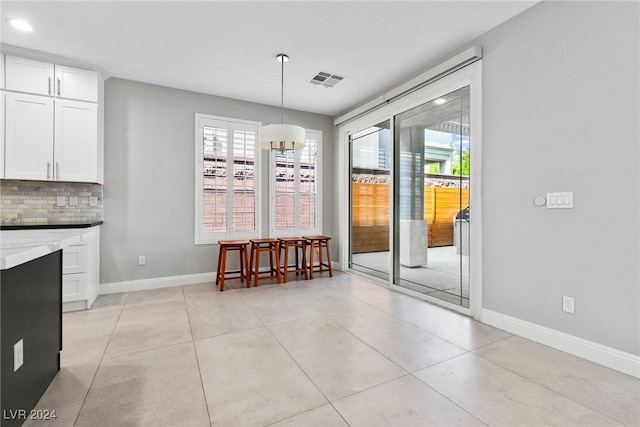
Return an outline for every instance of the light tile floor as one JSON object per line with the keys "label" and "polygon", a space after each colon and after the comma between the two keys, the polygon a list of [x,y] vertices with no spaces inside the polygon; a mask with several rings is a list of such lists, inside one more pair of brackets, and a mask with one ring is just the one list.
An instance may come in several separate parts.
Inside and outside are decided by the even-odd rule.
{"label": "light tile floor", "polygon": [[56,411],[57,419],[51,422],[35,421],[24,425],[95,426],[387,426],[579,426],[640,425],[640,380],[473,321],[469,318],[372,284],[360,277],[338,272],[333,276],[246,289],[236,281],[227,283],[225,293],[217,292],[212,283],[101,296],[91,310],[64,314],[62,367],[36,408]]}

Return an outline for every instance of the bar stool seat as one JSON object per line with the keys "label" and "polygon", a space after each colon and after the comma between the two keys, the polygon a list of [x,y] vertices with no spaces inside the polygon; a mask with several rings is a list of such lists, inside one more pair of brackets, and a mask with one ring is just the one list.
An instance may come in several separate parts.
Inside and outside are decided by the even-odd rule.
{"label": "bar stool seat", "polygon": [[[219,240],[219,253],[216,277],[216,286],[220,286],[220,292],[224,291],[224,284],[225,280],[234,279],[240,279],[242,283],[245,279],[248,287],[250,287],[250,281],[247,272],[248,267],[247,252],[249,241],[245,240]],[[226,276],[227,273],[235,273],[226,269],[227,252],[238,251],[240,264],[240,271],[238,276]]]}
{"label": "bar stool seat", "polygon": [[[279,241],[274,238],[264,238],[262,239],[251,239],[250,241],[251,245],[249,267],[249,281],[253,276],[254,287],[259,285],[258,284],[259,279],[271,279],[276,278],[278,283],[281,283],[281,278],[279,266],[280,262],[279,251]],[[259,272],[260,256],[264,253],[268,253],[270,264],[268,272],[266,272],[268,275]],[[274,264],[274,255],[275,257],[275,267]]]}
{"label": "bar stool seat", "polygon": [[[279,242],[280,252],[284,251],[284,259],[281,253],[280,257],[283,261],[283,264],[281,268],[283,277],[283,281],[285,284],[288,280],[288,273],[303,274],[305,279],[308,279],[308,275],[306,263],[306,239],[299,237],[284,237],[278,238]],[[289,249],[294,247],[295,259],[295,265],[291,266],[289,264]]]}
{"label": "bar stool seat", "polygon": [[[309,279],[313,279],[313,272],[321,272],[328,271],[331,278],[333,273],[329,250],[329,243],[330,237],[322,235],[315,235],[313,236],[303,236],[303,238],[307,240],[307,245],[310,249],[308,273],[309,271]],[[318,265],[314,265],[314,253],[316,248],[318,249],[319,259]],[[323,258],[323,247],[326,251],[326,263]]]}

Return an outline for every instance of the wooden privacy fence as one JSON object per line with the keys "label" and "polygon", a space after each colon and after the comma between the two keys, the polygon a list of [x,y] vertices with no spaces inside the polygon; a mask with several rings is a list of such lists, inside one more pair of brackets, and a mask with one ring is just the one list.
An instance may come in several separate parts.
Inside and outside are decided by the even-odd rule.
{"label": "wooden privacy fence", "polygon": [[[389,232],[390,226],[389,203],[389,184],[352,182],[352,209],[353,253],[357,253],[389,250]],[[424,199],[424,216],[428,224],[428,247],[453,245],[453,229],[454,219],[458,212],[468,206],[468,188],[461,188],[425,186]]]}

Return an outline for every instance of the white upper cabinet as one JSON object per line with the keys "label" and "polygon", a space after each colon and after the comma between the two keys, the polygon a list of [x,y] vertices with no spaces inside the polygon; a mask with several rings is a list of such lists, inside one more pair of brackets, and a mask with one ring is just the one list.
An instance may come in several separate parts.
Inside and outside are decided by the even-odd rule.
{"label": "white upper cabinet", "polygon": [[64,66],[56,65],[55,70],[56,96],[61,98],[87,101],[94,102],[98,102],[98,77],[97,73],[93,71]]}
{"label": "white upper cabinet", "polygon": [[4,89],[5,87],[5,57],[4,55],[0,55],[0,89]]}
{"label": "white upper cabinet", "polygon": [[55,96],[55,97],[93,102],[98,102],[98,75],[95,71],[53,64],[45,62],[11,56],[6,56],[6,89],[12,91],[23,92],[41,95]]}
{"label": "white upper cabinet", "polygon": [[78,182],[98,182],[99,163],[103,160],[99,151],[98,108],[98,95],[99,81],[98,72],[6,55],[5,62],[5,123],[4,158],[4,173],[0,177],[8,179],[73,181]]}
{"label": "white upper cabinet", "polygon": [[9,179],[42,180],[48,180],[53,179],[53,141],[54,119],[53,98],[22,93],[6,92],[6,128],[5,151],[5,177]]}
{"label": "white upper cabinet", "polygon": [[98,150],[97,131],[97,104],[70,100],[57,100],[55,104],[55,136],[54,141],[55,179],[65,181],[92,182],[97,181],[97,156]]}
{"label": "white upper cabinet", "polygon": [[54,64],[11,56],[6,56],[6,67],[5,71],[6,75],[6,89],[8,90],[43,95],[54,95]]}
{"label": "white upper cabinet", "polygon": [[5,95],[4,91],[5,83],[5,71],[4,73],[5,66],[4,55],[0,55],[0,179],[5,177],[4,167],[5,161],[4,162],[5,132],[4,133],[5,125],[5,117],[4,113],[5,101]]}

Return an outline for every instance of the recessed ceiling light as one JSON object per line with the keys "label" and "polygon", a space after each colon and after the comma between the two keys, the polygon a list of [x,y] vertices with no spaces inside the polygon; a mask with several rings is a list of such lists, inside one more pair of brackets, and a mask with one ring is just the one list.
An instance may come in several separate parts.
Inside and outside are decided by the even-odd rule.
{"label": "recessed ceiling light", "polygon": [[11,26],[19,30],[29,32],[33,31],[33,27],[27,22],[20,19],[10,18],[6,20]]}
{"label": "recessed ceiling light", "polygon": [[434,101],[434,103],[437,105],[441,105],[447,102],[447,99],[443,98],[439,98]]}

